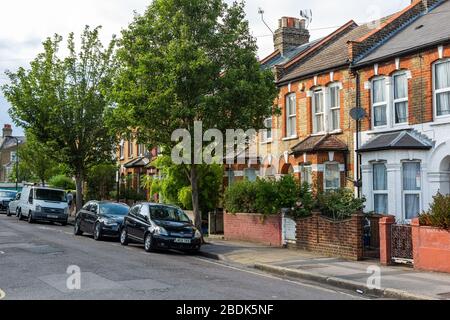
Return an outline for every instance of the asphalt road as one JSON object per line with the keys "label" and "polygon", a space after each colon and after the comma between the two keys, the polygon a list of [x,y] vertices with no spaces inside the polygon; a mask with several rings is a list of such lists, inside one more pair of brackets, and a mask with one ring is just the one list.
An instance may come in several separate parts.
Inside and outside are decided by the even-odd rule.
{"label": "asphalt road", "polygon": [[[0,214],[0,298],[15,300],[27,300],[31,299],[44,300],[60,299],[65,300],[81,299],[96,300],[100,299],[115,300],[218,300],[222,299],[233,300],[328,300],[359,299],[360,297],[352,293],[324,287],[318,284],[275,277],[249,268],[225,264],[199,257],[186,255],[178,252],[156,253],[146,253],[140,245],[132,245],[125,247],[114,241],[95,242],[90,236],[74,237],[71,226],[63,227],[58,225],[38,224],[31,224]],[[66,271],[72,266],[72,270],[80,270],[80,289],[72,290],[68,289],[67,282],[70,276]],[[76,276],[70,277],[69,286],[78,284]]]}

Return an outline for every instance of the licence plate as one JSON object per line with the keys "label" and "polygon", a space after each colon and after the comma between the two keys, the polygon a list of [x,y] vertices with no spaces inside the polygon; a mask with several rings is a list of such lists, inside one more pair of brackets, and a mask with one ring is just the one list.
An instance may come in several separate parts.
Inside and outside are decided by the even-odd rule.
{"label": "licence plate", "polygon": [[55,219],[60,218],[56,215],[47,215],[47,218],[51,218]]}
{"label": "licence plate", "polygon": [[189,239],[175,239],[175,243],[190,244],[191,244],[191,240]]}

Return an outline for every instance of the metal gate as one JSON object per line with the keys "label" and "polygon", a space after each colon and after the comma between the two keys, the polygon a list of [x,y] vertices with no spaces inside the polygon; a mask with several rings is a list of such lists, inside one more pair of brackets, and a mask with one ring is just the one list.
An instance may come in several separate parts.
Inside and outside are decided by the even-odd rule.
{"label": "metal gate", "polygon": [[391,249],[392,261],[398,263],[409,264],[413,264],[413,252],[412,229],[411,225],[393,224],[391,228]]}
{"label": "metal gate", "polygon": [[283,243],[284,245],[295,244],[296,242],[296,223],[294,219],[289,216],[287,211],[283,211],[282,218],[282,235]]}

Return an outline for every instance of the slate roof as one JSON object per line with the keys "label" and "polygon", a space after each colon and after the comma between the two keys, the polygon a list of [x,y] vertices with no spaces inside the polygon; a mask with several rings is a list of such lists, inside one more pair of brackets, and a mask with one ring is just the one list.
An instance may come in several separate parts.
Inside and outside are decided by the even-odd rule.
{"label": "slate roof", "polygon": [[379,134],[369,141],[358,150],[359,153],[364,153],[376,151],[393,150],[428,150],[432,148],[432,143],[427,139],[421,135],[415,133],[414,131],[409,130],[407,131],[400,131],[387,133],[383,134]]}
{"label": "slate roof", "polygon": [[150,162],[147,158],[141,157],[137,157],[139,158],[134,159],[129,162],[125,164],[124,165],[125,168],[134,168],[145,167]]}
{"label": "slate roof", "polygon": [[[6,138],[1,137],[3,138],[0,138],[0,150],[12,148],[16,147],[17,141],[16,143],[16,139],[8,137]],[[21,136],[17,136],[17,137],[19,140],[19,145],[24,143],[26,139],[25,137]]]}
{"label": "slate roof", "polygon": [[386,58],[396,56],[426,47],[431,46],[450,41],[450,1],[447,1],[430,10],[428,13],[424,13],[412,23],[379,46],[374,49],[355,64],[356,66],[366,64]]}
{"label": "slate roof", "polygon": [[348,146],[338,138],[334,135],[327,134],[323,136],[310,136],[292,148],[292,154],[296,154],[309,152],[313,152],[324,151],[322,152],[331,151],[348,151]]}
{"label": "slate roof", "polygon": [[[265,69],[271,68],[277,65],[281,65],[290,61],[291,59],[305,51],[323,39],[321,38],[309,42],[307,43],[290,50],[282,56],[279,51],[277,54],[273,53],[271,54],[275,55],[270,59],[267,58],[262,60],[263,62],[261,66]],[[267,61],[263,60],[268,59]]]}
{"label": "slate roof", "polygon": [[369,25],[365,24],[360,26],[355,25],[351,30],[345,33],[330,43],[325,45],[313,56],[302,61],[298,65],[288,72],[285,76],[281,78],[279,82],[283,82],[306,76],[345,65],[349,63],[348,47],[347,44],[350,41],[355,41],[371,31]]}

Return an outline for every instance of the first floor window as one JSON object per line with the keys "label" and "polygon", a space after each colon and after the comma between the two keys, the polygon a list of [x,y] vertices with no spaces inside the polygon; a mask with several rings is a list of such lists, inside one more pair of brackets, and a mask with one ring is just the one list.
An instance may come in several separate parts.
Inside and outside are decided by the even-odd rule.
{"label": "first floor window", "polygon": [[393,76],[394,92],[394,102],[395,124],[402,124],[408,122],[408,79],[406,73],[401,73]]}
{"label": "first floor window", "polygon": [[264,121],[265,132],[264,130],[263,139],[265,141],[271,141],[272,139],[272,117],[268,118]]}
{"label": "first floor window", "polygon": [[387,171],[385,163],[378,163],[373,165],[373,183],[374,205],[374,209],[375,213],[380,214],[388,214],[388,194]]}
{"label": "first floor window", "polygon": [[119,148],[120,159],[123,159],[124,157],[124,142],[123,139],[120,143]]}
{"label": "first floor window", "polygon": [[133,144],[131,140],[128,140],[128,157],[130,157],[130,159],[133,155]]}
{"label": "first floor window", "polygon": [[321,90],[316,90],[313,94],[313,129],[314,133],[320,133],[325,131],[325,127],[324,122],[325,119],[324,114],[324,98],[323,91]]}
{"label": "first floor window", "polygon": [[286,135],[289,139],[289,137],[293,137],[297,135],[296,130],[297,132],[296,121],[297,117],[296,108],[296,96],[295,94],[291,94],[286,97]]}
{"label": "first floor window", "polygon": [[385,78],[381,78],[373,81],[372,89],[372,95],[373,117],[374,118],[373,123],[374,127],[385,126],[387,125],[387,103],[386,86],[386,82]]}
{"label": "first floor window", "polygon": [[329,164],[325,164],[324,173],[325,187],[325,191],[335,190],[340,188],[340,167],[338,163],[327,163]]}
{"label": "first floor window", "polygon": [[310,165],[302,165],[301,168],[301,182],[303,183],[307,183],[310,185],[312,185],[312,166]]}
{"label": "first floor window", "polygon": [[255,182],[257,180],[257,176],[256,171],[255,169],[245,169],[244,171],[244,175],[247,180],[251,182]]}
{"label": "first floor window", "polygon": [[234,182],[235,174],[234,176],[234,171],[230,170],[228,172],[228,186],[231,186]]}
{"label": "first floor window", "polygon": [[404,162],[402,171],[403,175],[403,183],[404,205],[405,219],[409,220],[418,217],[420,213],[421,185],[421,166],[419,162]]}
{"label": "first floor window", "polygon": [[17,153],[14,151],[13,150],[10,154],[10,161],[12,162],[16,162]]}
{"label": "first floor window", "polygon": [[443,116],[450,115],[450,61],[446,61],[435,64],[434,81],[435,96],[436,116]]}
{"label": "first floor window", "polygon": [[340,89],[338,85],[333,85],[329,87],[330,103],[330,117],[331,115],[330,129],[331,131],[335,131],[340,129]]}

